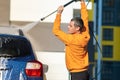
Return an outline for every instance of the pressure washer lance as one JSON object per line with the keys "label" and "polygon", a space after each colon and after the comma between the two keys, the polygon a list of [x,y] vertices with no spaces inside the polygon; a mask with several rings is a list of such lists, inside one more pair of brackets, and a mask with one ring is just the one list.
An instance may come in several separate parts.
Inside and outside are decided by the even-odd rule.
{"label": "pressure washer lance", "polygon": [[[69,5],[70,4],[75,1],[75,2],[80,1],[82,0],[71,0],[71,1],[63,5],[65,7]],[[41,19],[42,22],[43,20],[56,12],[58,11],[56,10],[46,16],[42,18]]]}

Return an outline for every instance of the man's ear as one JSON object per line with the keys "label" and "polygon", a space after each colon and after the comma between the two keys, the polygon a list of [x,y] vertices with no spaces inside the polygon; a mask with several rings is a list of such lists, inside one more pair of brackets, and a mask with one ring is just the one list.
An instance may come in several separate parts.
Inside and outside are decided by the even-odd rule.
{"label": "man's ear", "polygon": [[80,30],[80,27],[76,27],[76,30]]}

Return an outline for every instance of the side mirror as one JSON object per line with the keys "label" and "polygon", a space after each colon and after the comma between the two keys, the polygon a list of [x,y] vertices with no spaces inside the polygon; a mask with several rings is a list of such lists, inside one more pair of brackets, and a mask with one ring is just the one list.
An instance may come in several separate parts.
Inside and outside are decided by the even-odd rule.
{"label": "side mirror", "polygon": [[43,72],[46,73],[48,72],[48,65],[47,64],[43,64]]}

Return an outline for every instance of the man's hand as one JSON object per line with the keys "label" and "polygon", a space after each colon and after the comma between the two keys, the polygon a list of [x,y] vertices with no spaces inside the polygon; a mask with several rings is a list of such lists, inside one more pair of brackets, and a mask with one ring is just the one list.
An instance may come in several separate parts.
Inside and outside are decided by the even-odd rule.
{"label": "man's hand", "polygon": [[62,14],[63,10],[64,10],[64,6],[59,6],[57,10],[57,14]]}
{"label": "man's hand", "polygon": [[79,1],[84,2],[86,0],[81,0]]}
{"label": "man's hand", "polygon": [[83,0],[73,0],[76,1],[85,1]]}

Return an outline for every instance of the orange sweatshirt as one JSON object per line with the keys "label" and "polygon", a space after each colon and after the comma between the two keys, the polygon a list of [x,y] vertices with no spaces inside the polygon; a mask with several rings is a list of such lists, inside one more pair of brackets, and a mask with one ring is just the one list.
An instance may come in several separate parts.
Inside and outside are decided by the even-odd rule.
{"label": "orange sweatshirt", "polygon": [[67,69],[71,72],[78,72],[82,71],[87,70],[89,65],[89,61],[87,47],[90,37],[89,33],[88,22],[88,14],[85,3],[83,1],[81,4],[81,16],[83,20],[84,24],[84,25],[86,29],[85,31],[79,34],[68,34],[64,32],[60,29],[61,18],[61,14],[57,14],[56,17],[55,21],[54,22],[53,32],[65,45],[65,49],[66,53],[65,56]]}

